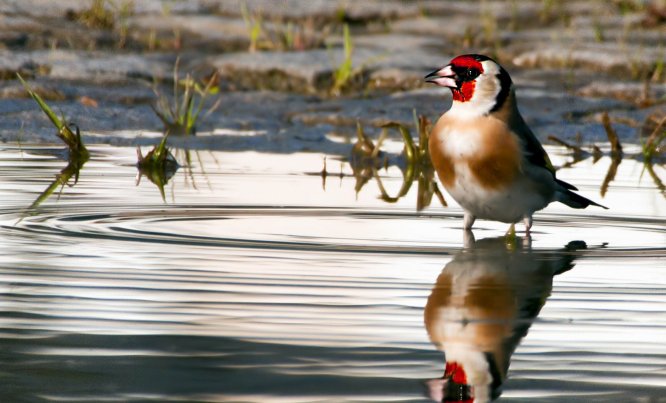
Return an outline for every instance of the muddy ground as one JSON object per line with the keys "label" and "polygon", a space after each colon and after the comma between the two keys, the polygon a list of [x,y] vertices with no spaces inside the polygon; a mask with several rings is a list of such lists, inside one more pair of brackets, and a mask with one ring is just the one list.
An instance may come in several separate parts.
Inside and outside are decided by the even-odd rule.
{"label": "muddy ground", "polygon": [[[221,91],[206,98],[204,111],[219,101],[219,108],[196,122],[197,137],[186,140],[190,146],[217,149],[253,149],[279,151],[312,150],[345,154],[350,148],[330,138],[352,139],[357,120],[374,136],[385,122],[397,121],[412,125],[414,111],[435,120],[450,105],[449,91],[423,83],[423,76],[460,53],[483,53],[494,57],[507,68],[516,84],[519,106],[528,123],[545,143],[550,135],[587,145],[607,141],[600,116],[607,111],[622,141],[638,143],[666,113],[666,30],[664,1],[360,1],[231,1],[219,0],[157,1],[4,0],[0,5],[0,139],[5,142],[57,142],[55,131],[15,77],[18,72],[59,112],[82,129],[85,142],[130,145],[156,142],[164,126],[151,107],[159,97],[173,95],[174,66],[178,58],[180,80],[188,73],[203,81],[217,73],[215,84]],[[344,60],[343,25],[350,26],[352,79],[335,87],[334,74]]]}

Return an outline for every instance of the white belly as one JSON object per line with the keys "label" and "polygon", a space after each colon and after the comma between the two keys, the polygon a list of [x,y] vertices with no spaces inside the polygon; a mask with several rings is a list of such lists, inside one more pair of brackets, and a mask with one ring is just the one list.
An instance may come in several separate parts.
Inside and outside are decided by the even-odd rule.
{"label": "white belly", "polygon": [[454,165],[456,178],[452,186],[446,188],[449,193],[458,204],[477,218],[494,220],[509,223],[514,223],[520,221],[526,216],[530,216],[535,212],[547,206],[550,201],[545,199],[541,194],[535,192],[534,185],[529,177],[519,176],[509,187],[499,190],[487,190],[477,181],[464,161]]}

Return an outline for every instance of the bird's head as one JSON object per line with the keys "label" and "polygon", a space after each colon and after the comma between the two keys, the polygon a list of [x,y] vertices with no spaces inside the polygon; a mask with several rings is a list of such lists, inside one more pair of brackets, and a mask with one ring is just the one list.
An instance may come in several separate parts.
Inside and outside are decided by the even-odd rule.
{"label": "bird's head", "polygon": [[[487,403],[498,398],[501,394],[501,383],[496,379],[490,379],[491,374],[476,374],[472,373],[468,374],[462,364],[458,362],[446,362],[444,377],[433,379],[426,381],[427,395],[432,401],[444,403],[454,402],[465,403]],[[467,379],[471,376],[477,378],[477,382]]]}
{"label": "bird's head", "polygon": [[511,92],[512,82],[508,73],[496,62],[487,56],[475,54],[467,54],[456,57],[447,65],[432,72],[425,77],[426,81],[444,87],[450,88],[453,95],[454,107],[481,115],[487,114],[500,109],[503,105]]}

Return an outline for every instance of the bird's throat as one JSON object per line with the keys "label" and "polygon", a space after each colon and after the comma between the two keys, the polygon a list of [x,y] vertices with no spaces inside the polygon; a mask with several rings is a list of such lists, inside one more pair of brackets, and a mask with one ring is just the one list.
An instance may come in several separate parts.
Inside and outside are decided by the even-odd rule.
{"label": "bird's throat", "polygon": [[466,102],[471,100],[474,93],[475,85],[475,81],[470,81],[468,82],[463,82],[459,88],[452,88],[453,100],[461,102]]}

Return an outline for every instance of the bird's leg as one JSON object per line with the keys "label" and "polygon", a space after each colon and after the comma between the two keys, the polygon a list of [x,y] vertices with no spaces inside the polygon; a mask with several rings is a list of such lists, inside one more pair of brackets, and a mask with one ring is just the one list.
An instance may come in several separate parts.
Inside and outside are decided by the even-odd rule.
{"label": "bird's leg", "polygon": [[476,219],[476,217],[470,213],[466,211],[464,214],[464,218],[463,229],[466,230],[470,230],[474,223]]}
{"label": "bird's leg", "polygon": [[471,249],[475,244],[475,237],[472,231],[468,229],[465,229],[463,233],[463,244],[466,249]]}
{"label": "bird's leg", "polygon": [[531,249],[532,243],[532,239],[528,232],[527,236],[522,239],[522,246],[524,250],[527,250]]}
{"label": "bird's leg", "polygon": [[526,215],[523,220],[525,226],[525,230],[526,236],[530,236],[530,232],[533,222],[532,216],[530,215]]}

